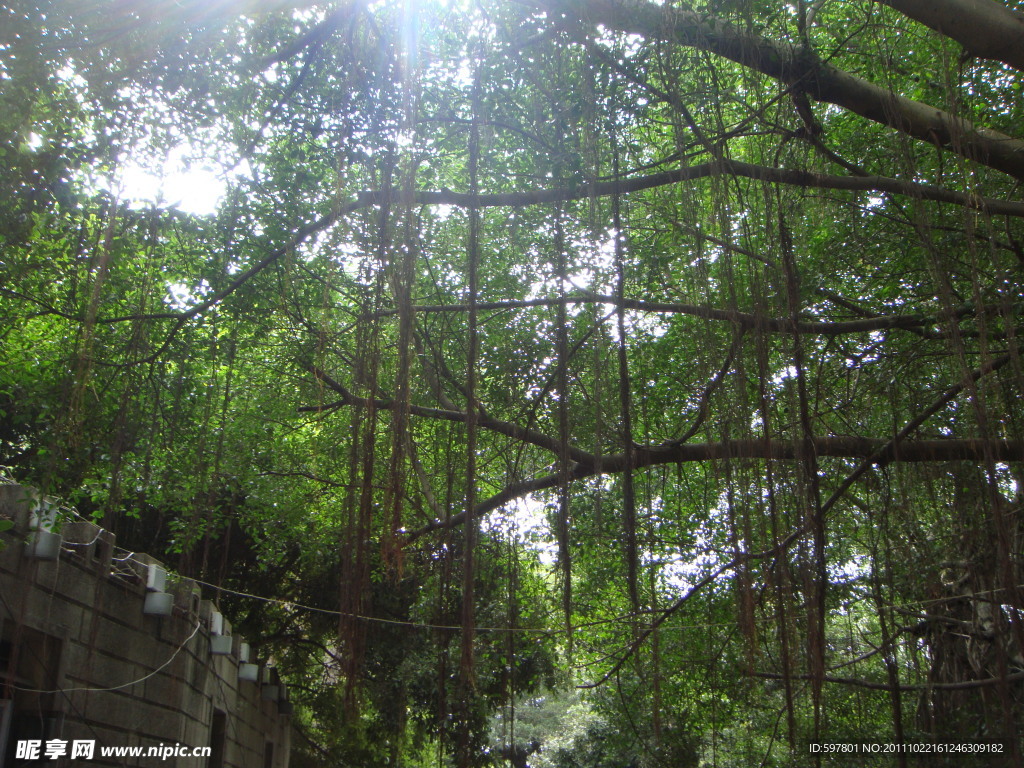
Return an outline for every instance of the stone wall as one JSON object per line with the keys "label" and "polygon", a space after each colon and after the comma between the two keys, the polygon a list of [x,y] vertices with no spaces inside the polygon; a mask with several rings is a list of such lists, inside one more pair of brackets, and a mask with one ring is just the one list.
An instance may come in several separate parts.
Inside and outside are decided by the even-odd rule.
{"label": "stone wall", "polygon": [[[0,533],[0,738],[2,765],[187,766],[191,768],[287,768],[290,736],[287,690],[270,667],[245,658],[248,648],[191,580],[169,578],[162,584],[160,564],[147,556],[116,551],[113,535],[86,521],[50,521],[45,504],[27,487],[0,484],[0,520],[12,520],[15,527]],[[32,739],[64,753],[61,757],[27,764],[16,753],[16,742]],[[158,755],[102,755],[103,748],[162,748]],[[92,759],[71,758],[76,741],[94,743]],[[208,748],[209,756],[185,754],[195,748]],[[144,611],[161,608],[170,615],[150,615]]]}

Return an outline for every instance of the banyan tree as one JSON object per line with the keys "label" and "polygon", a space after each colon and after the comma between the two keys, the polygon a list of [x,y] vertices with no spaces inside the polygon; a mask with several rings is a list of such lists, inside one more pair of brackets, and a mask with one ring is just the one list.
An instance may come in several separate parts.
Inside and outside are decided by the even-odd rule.
{"label": "banyan tree", "polygon": [[[288,672],[298,707],[295,761],[310,765],[431,764],[555,767],[829,764],[812,743],[968,744],[975,754],[928,755],[929,765],[1024,762],[1024,528],[1022,524],[1024,269],[1024,8],[1015,0],[884,1],[378,0],[374,2],[17,0],[0,9],[0,449],[8,475],[57,496],[209,585]],[[900,746],[886,760],[912,766],[921,755]]]}

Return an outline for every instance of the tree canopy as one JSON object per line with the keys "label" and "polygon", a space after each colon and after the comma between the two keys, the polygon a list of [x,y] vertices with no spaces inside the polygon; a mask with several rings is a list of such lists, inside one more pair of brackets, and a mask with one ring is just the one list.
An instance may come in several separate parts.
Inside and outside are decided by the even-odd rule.
{"label": "tree canopy", "polygon": [[[284,669],[295,693],[296,765],[432,764],[567,767],[822,764],[808,743],[998,740],[1007,764],[1022,764],[1024,656],[1022,525],[1024,266],[1024,7],[1015,0],[823,0],[777,3],[754,0],[401,0],[322,2],[274,0],[17,0],[0,7],[0,451],[8,476],[65,498],[118,534],[204,582]],[[990,765],[990,753],[950,761]],[[142,192],[163,176],[165,197]]]}

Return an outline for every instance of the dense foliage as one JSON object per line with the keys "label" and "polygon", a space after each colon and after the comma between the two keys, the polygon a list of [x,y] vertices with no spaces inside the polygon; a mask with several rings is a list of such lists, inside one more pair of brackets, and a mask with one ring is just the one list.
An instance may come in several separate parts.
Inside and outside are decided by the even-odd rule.
{"label": "dense foliage", "polygon": [[[551,767],[821,764],[808,742],[1001,739],[1007,764],[1020,764],[1024,667],[1021,498],[1024,160],[1022,63],[1024,10],[992,0],[802,2],[579,0],[347,2],[18,0],[0,7],[0,460],[11,477],[67,499],[135,546],[214,586],[237,622],[287,673],[296,703],[295,765],[443,764]],[[162,174],[167,197],[143,196]]]}

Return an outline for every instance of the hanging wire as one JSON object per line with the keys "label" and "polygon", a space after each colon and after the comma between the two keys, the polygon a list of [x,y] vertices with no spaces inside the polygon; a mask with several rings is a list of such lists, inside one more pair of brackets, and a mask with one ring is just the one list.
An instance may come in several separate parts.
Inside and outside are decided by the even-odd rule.
{"label": "hanging wire", "polygon": [[108,692],[120,690],[134,686],[156,676],[169,666],[196,635],[203,624],[199,621],[188,636],[179,644],[175,648],[170,656],[165,662],[146,675],[126,683],[105,687],[73,687],[44,690],[25,688],[15,685],[10,686],[17,690],[30,693],[53,694],[63,694],[75,692]]}

